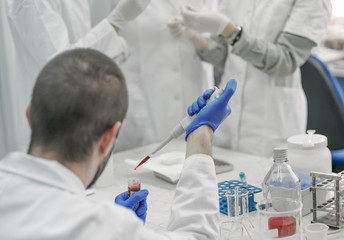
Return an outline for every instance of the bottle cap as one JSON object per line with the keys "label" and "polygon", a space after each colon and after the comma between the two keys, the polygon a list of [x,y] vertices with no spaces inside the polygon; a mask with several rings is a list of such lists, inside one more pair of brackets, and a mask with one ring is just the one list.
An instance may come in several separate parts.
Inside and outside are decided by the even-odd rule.
{"label": "bottle cap", "polygon": [[274,161],[286,161],[287,159],[287,148],[283,146],[279,147],[277,147],[273,149],[273,157]]}
{"label": "bottle cap", "polygon": [[297,135],[289,137],[287,140],[288,144],[288,148],[299,149],[306,149],[323,148],[327,147],[328,142],[327,141],[327,137],[323,135],[317,134],[313,134],[316,132],[313,130],[308,130],[306,134]]}

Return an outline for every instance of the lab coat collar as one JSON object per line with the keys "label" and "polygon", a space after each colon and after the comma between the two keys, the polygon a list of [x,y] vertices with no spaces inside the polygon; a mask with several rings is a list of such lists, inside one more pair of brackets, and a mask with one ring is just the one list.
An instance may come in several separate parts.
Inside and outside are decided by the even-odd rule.
{"label": "lab coat collar", "polygon": [[31,155],[20,152],[13,152],[8,155],[0,161],[0,170],[31,179],[35,181],[61,189],[72,193],[81,196],[85,196],[85,188],[81,181],[79,177],[70,170],[55,160],[51,160],[35,157]]}

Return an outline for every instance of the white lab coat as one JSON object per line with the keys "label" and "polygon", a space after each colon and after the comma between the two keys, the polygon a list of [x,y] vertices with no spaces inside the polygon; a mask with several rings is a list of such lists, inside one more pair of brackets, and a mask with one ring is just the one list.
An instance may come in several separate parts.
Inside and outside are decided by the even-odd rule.
{"label": "white lab coat", "polygon": [[155,232],[145,227],[132,211],[111,202],[96,203],[85,198],[85,189],[79,178],[68,169],[56,161],[37,158],[27,154],[17,152],[10,154],[0,161],[0,239],[33,239],[37,240],[62,239],[97,239],[101,240],[112,239],[140,239],[144,240],[161,239],[177,240],[188,239],[216,239],[218,231],[219,204],[218,200],[216,175],[211,157],[204,155],[194,155],[185,160],[185,165],[178,184],[173,202],[171,216],[168,228],[169,232]]}
{"label": "white lab coat", "polygon": [[[6,81],[14,81],[17,88],[15,93],[18,103],[13,110],[14,128],[18,134],[16,135],[17,145],[16,149],[23,150],[27,147],[30,134],[30,130],[25,117],[25,111],[30,101],[32,91],[37,75],[46,62],[59,53],[65,50],[79,47],[92,48],[100,51],[112,58],[120,55],[125,51],[126,47],[125,41],[119,37],[113,27],[105,20],[101,21],[98,25],[92,28],[91,25],[89,1],[85,0],[32,0],[28,1],[22,0],[7,0],[7,13],[16,50],[16,56],[15,61],[16,69],[16,73],[13,79],[9,79]],[[9,111],[6,115],[11,114]]]}
{"label": "white lab coat", "polygon": [[197,6],[202,6],[206,0],[152,0],[145,11],[118,33],[126,39],[131,53],[128,59],[121,67],[127,81],[129,96],[129,109],[120,131],[119,141],[115,149],[122,150],[148,144],[162,140],[167,137],[172,129],[187,113],[186,108],[206,89],[212,86],[212,75],[196,55],[194,48],[190,41],[184,38],[176,39],[172,36],[166,24],[173,17],[180,15],[180,6],[187,3]]}
{"label": "white lab coat", "polygon": [[[226,63],[225,71],[222,81],[222,87],[229,79],[234,78],[239,82],[236,92],[230,101],[232,111],[231,116],[218,128],[214,144],[252,154],[271,157],[273,148],[285,142],[288,137],[292,135],[304,133],[306,126],[307,108],[305,95],[302,88],[299,68],[289,76],[284,77],[274,76],[269,76],[241,58],[233,54],[229,54]],[[230,17],[233,23],[243,26],[243,29],[253,37],[263,39],[269,42],[275,42],[280,32],[282,31],[301,36],[318,43],[325,33],[330,16],[331,2],[327,0],[281,0],[277,1],[265,0],[222,0],[220,4],[220,11]]]}

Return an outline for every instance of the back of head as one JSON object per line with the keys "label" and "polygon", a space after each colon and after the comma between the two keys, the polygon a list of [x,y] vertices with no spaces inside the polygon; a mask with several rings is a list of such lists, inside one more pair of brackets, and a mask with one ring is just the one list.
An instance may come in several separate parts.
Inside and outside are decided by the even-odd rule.
{"label": "back of head", "polygon": [[52,152],[66,161],[73,162],[80,162],[88,158],[92,151],[95,143],[100,139],[101,135],[117,121],[123,121],[127,110],[128,102],[128,96],[125,81],[122,73],[116,64],[109,58],[103,54],[95,50],[87,49],[75,49],[60,54],[47,63],[40,73],[35,84],[32,96],[30,115],[32,134],[29,152],[34,148],[38,148],[43,152]]}

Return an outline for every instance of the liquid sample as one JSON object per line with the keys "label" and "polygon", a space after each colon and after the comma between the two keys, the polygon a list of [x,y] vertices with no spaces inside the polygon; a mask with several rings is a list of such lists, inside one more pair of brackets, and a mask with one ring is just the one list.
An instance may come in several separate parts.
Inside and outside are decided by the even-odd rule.
{"label": "liquid sample", "polygon": [[[128,181],[128,197],[132,196],[134,193],[140,191],[141,187],[141,183],[140,179],[136,178],[129,178]],[[136,212],[136,211],[140,205],[140,203],[139,203],[134,206],[133,211]]]}
{"label": "liquid sample", "polygon": [[136,178],[129,178],[128,181],[128,197],[129,197],[136,192],[141,190],[141,183],[140,179]]}
{"label": "liquid sample", "polygon": [[296,234],[296,221],[295,217],[291,216],[280,216],[278,217],[273,217],[269,218],[268,225],[269,225],[269,229],[278,229],[278,238],[281,238],[291,236],[295,234]]}
{"label": "liquid sample", "polygon": [[140,166],[150,159],[150,156],[149,155],[147,156],[136,166],[135,170]]}

